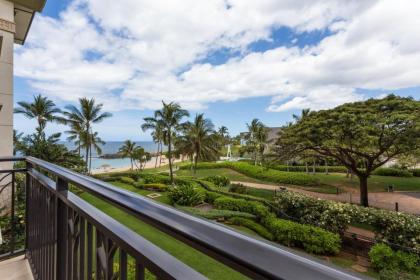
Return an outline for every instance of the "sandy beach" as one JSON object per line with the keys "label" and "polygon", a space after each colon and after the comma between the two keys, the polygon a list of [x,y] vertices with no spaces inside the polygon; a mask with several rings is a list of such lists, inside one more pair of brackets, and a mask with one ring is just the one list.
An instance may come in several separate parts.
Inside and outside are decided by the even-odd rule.
{"label": "sandy beach", "polygon": [[[131,165],[127,165],[129,166],[115,168],[113,167],[104,167],[93,169],[90,174],[100,174],[118,172],[123,172],[131,170]],[[152,157],[152,159],[146,163],[144,169],[150,169],[155,168],[156,157]],[[168,161],[165,156],[162,156],[162,163],[161,161],[160,167],[168,165]],[[175,159],[173,164],[181,162],[181,159]],[[159,158],[158,160],[157,167],[159,167]]]}

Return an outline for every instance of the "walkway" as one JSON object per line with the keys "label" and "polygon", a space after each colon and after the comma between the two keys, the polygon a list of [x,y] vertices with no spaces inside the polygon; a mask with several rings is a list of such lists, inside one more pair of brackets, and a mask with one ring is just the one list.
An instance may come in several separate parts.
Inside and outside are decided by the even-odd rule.
{"label": "walkway", "polygon": [[[395,192],[391,193],[383,192],[378,193],[369,193],[369,202],[370,206],[392,210],[395,210],[395,203],[398,202],[399,211],[414,214],[420,215],[420,192]],[[254,183],[238,181],[232,181],[232,183],[239,183],[249,187],[272,190],[277,190],[281,187],[291,191],[304,194],[309,196],[327,200],[331,200],[343,202],[359,203],[359,194],[353,192],[351,193],[329,194],[307,191],[302,189],[282,186],[266,184]]]}
{"label": "walkway", "polygon": [[0,262],[0,279],[5,280],[31,280],[35,279],[33,277],[28,263],[24,256],[21,256],[14,258]]}

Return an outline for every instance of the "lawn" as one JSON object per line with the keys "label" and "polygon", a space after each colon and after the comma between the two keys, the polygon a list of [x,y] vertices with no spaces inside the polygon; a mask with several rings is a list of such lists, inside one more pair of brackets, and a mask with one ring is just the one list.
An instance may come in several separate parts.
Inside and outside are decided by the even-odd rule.
{"label": "lawn", "polygon": [[[146,223],[103,201],[87,193],[84,193],[80,196],[90,203],[107,214],[113,217],[126,226],[164,250],[194,269],[210,279],[247,279],[246,277],[210,257],[194,249],[172,237],[160,231]],[[125,185],[123,188],[131,190],[129,186]],[[122,187],[121,184],[115,184]]]}
{"label": "lawn", "polygon": [[[370,191],[375,192],[382,192],[386,191],[387,186],[392,185],[396,191],[420,191],[420,177],[400,177],[382,176],[372,175],[368,180],[368,187]],[[352,178],[354,179],[346,178],[346,174],[337,173],[333,173],[328,175],[324,174],[318,174],[312,175],[319,178],[322,184],[342,188],[342,187],[349,188],[359,188],[359,181],[357,177]]]}
{"label": "lawn", "polygon": [[262,181],[260,180],[254,179],[228,168],[222,168],[218,169],[198,169],[194,175],[194,172],[190,170],[180,170],[176,171],[176,174],[180,176],[185,176],[204,177],[216,175],[222,175],[227,177],[232,181],[242,181],[247,182],[262,183]]}
{"label": "lawn", "polygon": [[[387,190],[387,186],[392,185],[396,191],[420,191],[420,177],[397,177],[372,175],[368,180],[368,184],[370,192],[384,192]],[[320,179],[320,186],[309,187],[305,186],[294,186],[310,191],[325,193],[335,194],[337,186],[340,189],[350,188],[357,189],[359,186],[359,181],[357,177],[350,178],[346,178],[346,175],[341,173],[332,173],[327,175],[322,173],[318,173],[311,175]],[[269,182],[264,182],[244,175],[228,168],[220,168],[216,169],[198,169],[195,175],[192,170],[177,170],[176,175],[203,177],[214,175],[222,175],[227,177],[232,181],[238,181],[258,183],[274,184]]]}

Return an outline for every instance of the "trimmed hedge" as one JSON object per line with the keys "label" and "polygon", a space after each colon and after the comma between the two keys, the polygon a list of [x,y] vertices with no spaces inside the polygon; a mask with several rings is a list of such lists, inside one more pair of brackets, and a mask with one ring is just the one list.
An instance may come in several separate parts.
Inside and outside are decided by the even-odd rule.
{"label": "trimmed hedge", "polygon": [[137,188],[142,189],[149,190],[153,191],[164,192],[168,190],[168,186],[164,184],[157,183],[147,184],[140,182],[135,182],[133,185]]}
{"label": "trimmed hedge", "polygon": [[373,173],[373,175],[384,176],[406,177],[412,177],[413,175],[412,173],[407,170],[400,169],[394,168],[377,168]]}
{"label": "trimmed hedge", "polygon": [[275,200],[275,205],[288,215],[297,218],[301,223],[313,225],[335,232],[343,232],[351,223],[364,224],[372,226],[378,240],[394,243],[398,245],[410,248],[420,252],[420,217],[393,211],[368,207],[364,207],[352,204],[343,203],[313,198],[302,194],[285,191],[277,193]]}
{"label": "trimmed hedge", "polygon": [[252,230],[264,238],[272,241],[273,239],[273,234],[272,234],[263,226],[259,224],[252,220],[242,217],[234,217],[229,219],[229,222],[235,225],[240,225]]}
{"label": "trimmed hedge", "polygon": [[369,257],[373,267],[378,271],[385,269],[396,271],[403,271],[415,274],[420,274],[420,256],[418,255],[401,251],[395,251],[390,247],[385,244],[378,243],[371,248],[369,252]]}
{"label": "trimmed hedge", "polygon": [[310,253],[323,254],[336,254],[340,250],[341,242],[339,235],[314,226],[304,225],[289,221],[276,218],[274,214],[271,213],[267,207],[258,202],[221,196],[214,201],[214,204],[217,208],[235,211],[247,212],[256,215],[261,224],[273,235],[273,240],[285,245],[299,247]]}
{"label": "trimmed hedge", "polygon": [[[245,162],[204,162],[197,165],[198,170],[199,169],[229,168],[243,174],[253,178],[269,182],[280,184],[305,185],[310,186],[314,186],[319,185],[319,179],[313,176],[296,172],[285,172],[263,167],[257,166],[252,165]],[[180,167],[182,169],[189,169],[189,165],[185,165]]]}
{"label": "trimmed hedge", "polygon": [[124,177],[120,177],[119,180],[121,182],[127,184],[133,185],[135,182],[136,181],[132,178],[123,176]]}
{"label": "trimmed hedge", "polygon": [[[284,165],[269,165],[270,168],[281,171],[298,172],[306,172],[306,166],[296,166],[288,165],[290,166]],[[328,172],[331,173],[346,173],[348,169],[344,166],[328,166]],[[325,173],[327,169],[325,166],[315,166],[315,172],[318,173]],[[313,172],[313,167],[312,165],[308,165],[308,171],[309,173]]]}
{"label": "trimmed hedge", "polygon": [[230,182],[229,178],[225,176],[216,175],[212,176],[209,176],[201,179],[210,182],[211,182],[215,185],[219,187],[224,187],[229,185],[230,183]]}
{"label": "trimmed hedge", "polygon": [[234,217],[238,217],[250,219],[255,220],[256,216],[252,214],[244,212],[232,211],[228,210],[212,209],[208,211],[204,211],[197,208],[184,206],[176,206],[176,208],[190,213],[194,215],[209,219],[221,219],[219,218],[226,219],[226,220]]}

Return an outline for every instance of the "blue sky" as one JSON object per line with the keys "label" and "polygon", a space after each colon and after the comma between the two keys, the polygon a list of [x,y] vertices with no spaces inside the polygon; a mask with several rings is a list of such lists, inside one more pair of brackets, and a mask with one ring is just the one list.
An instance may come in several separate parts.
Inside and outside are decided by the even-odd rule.
{"label": "blue sky", "polygon": [[[162,100],[179,102],[184,107],[189,109],[192,115],[203,111],[217,126],[226,125],[233,136],[244,130],[247,122],[257,117],[269,126],[281,126],[292,119],[292,115],[307,107],[315,110],[333,107],[343,103],[384,95],[391,92],[404,96],[419,98],[420,77],[415,60],[420,58],[420,47],[416,37],[407,40],[407,35],[419,18],[407,11],[396,11],[391,1],[370,1],[341,5],[340,1],[332,1],[327,8],[321,1],[309,1],[309,5],[287,5],[278,0],[264,5],[250,1],[226,1],[228,8],[219,0],[209,1],[197,7],[195,1],[180,1],[171,7],[163,2],[126,0],[102,2],[98,0],[54,1],[49,0],[42,15],[37,15],[26,45],[15,49],[15,101],[30,101],[33,95],[40,93],[49,97],[60,107],[76,103],[79,97],[94,97],[115,115],[95,128],[104,140],[150,140],[150,135],[139,130],[142,118],[151,115]],[[28,134],[33,130],[36,123],[15,115],[15,128]],[[379,10],[383,19],[401,19],[398,27],[384,26],[386,32],[381,32],[382,20],[378,15]],[[51,124],[47,131],[64,131],[65,127]]]}

